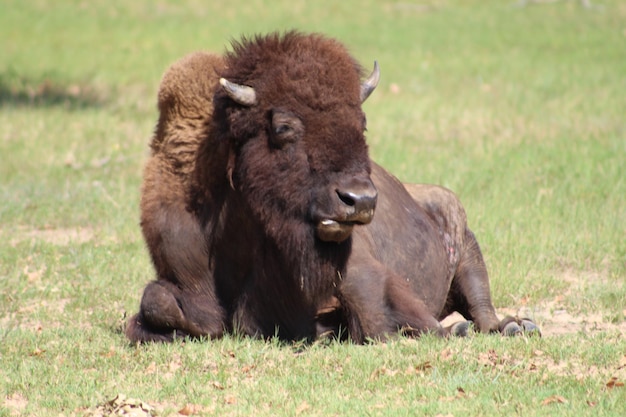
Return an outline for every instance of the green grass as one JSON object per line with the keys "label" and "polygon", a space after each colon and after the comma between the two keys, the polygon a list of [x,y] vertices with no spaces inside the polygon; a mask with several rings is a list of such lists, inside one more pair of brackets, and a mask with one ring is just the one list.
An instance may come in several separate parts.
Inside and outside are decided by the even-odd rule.
{"label": "green grass", "polygon": [[[2,0],[0,4],[0,393],[0,415],[80,415],[122,393],[155,406],[162,415],[173,415],[187,405],[197,415],[572,415],[614,416],[626,414],[626,387],[606,383],[626,380],[626,62],[626,7],[618,0],[597,0],[591,10],[572,0],[518,7],[514,1],[383,2],[371,0],[336,3],[255,0],[223,2],[20,1]],[[142,171],[156,117],[156,93],[162,72],[176,59],[195,49],[222,51],[234,36],[294,27],[339,37],[368,69],[376,58],[382,67],[382,83],[366,104],[371,155],[403,180],[443,184],[459,193],[488,262],[496,308],[514,310],[523,307],[540,312],[539,321],[554,332],[541,339],[506,339],[478,335],[465,340],[405,339],[363,346],[335,342],[304,346],[229,337],[222,340],[131,348],[119,331],[125,315],[135,313],[143,287],[153,274],[138,225],[138,202]],[[580,323],[558,323],[564,310]]]}

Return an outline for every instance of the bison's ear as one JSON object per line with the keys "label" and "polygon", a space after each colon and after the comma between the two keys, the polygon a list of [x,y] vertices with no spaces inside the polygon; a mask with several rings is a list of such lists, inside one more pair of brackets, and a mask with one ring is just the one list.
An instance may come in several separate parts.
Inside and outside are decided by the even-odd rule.
{"label": "bison's ear", "polygon": [[230,98],[236,102],[242,105],[247,106],[253,106],[257,104],[256,92],[255,92],[254,88],[234,83],[231,82],[223,78],[220,78],[220,83]]}
{"label": "bison's ear", "polygon": [[377,86],[380,79],[380,69],[377,61],[374,61],[374,68],[372,72],[369,76],[361,85],[361,94],[360,92],[361,103],[363,103],[370,95],[374,90]]}

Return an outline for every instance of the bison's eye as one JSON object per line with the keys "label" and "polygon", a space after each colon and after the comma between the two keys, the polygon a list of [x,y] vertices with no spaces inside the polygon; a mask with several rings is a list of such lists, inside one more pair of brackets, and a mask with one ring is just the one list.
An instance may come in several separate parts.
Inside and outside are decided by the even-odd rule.
{"label": "bison's eye", "polygon": [[287,133],[291,130],[291,126],[287,124],[282,124],[277,126],[276,125],[274,132],[277,135],[283,135]]}
{"label": "bison's eye", "polygon": [[302,121],[296,116],[288,111],[280,110],[274,110],[272,114],[272,125],[270,135],[270,142],[273,147],[281,148],[288,144],[296,141],[303,135],[304,129]]}

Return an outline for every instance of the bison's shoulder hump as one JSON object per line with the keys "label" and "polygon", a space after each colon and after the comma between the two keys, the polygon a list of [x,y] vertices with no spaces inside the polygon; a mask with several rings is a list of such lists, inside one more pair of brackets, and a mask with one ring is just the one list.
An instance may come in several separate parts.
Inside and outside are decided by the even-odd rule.
{"label": "bison's shoulder hump", "polygon": [[219,74],[223,69],[223,58],[217,55],[204,52],[196,52],[182,58],[176,62],[165,72],[160,85],[158,99],[159,118],[154,136],[151,143],[152,153],[168,153],[177,158],[175,165],[186,164],[191,160],[197,148],[198,141],[209,124],[213,111],[213,96],[219,82]]}
{"label": "bison's shoulder hump", "polygon": [[159,111],[164,112],[173,112],[183,117],[195,117],[200,116],[212,108],[213,95],[219,81],[219,73],[223,70],[224,62],[222,56],[204,52],[195,52],[182,58],[170,66],[163,76],[159,90]]}

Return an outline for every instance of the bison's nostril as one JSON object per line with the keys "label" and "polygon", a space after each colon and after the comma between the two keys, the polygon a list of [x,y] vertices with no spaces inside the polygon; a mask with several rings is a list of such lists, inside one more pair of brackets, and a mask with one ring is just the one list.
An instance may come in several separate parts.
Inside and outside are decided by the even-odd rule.
{"label": "bison's nostril", "polygon": [[373,190],[363,190],[362,192],[346,191],[338,190],[336,191],[339,198],[346,206],[353,208],[356,213],[360,212],[373,210],[376,204],[377,198],[377,193],[374,188]]}
{"label": "bison's nostril", "polygon": [[334,219],[343,222],[347,222],[361,224],[367,224],[371,222],[376,207],[378,194],[376,189],[369,177],[347,177],[334,188],[337,198],[333,201],[334,207],[337,218]]}
{"label": "bison's nostril", "polygon": [[341,201],[345,204],[349,206],[354,206],[356,203],[355,199],[355,195],[352,193],[347,193],[337,190],[337,193]]}

